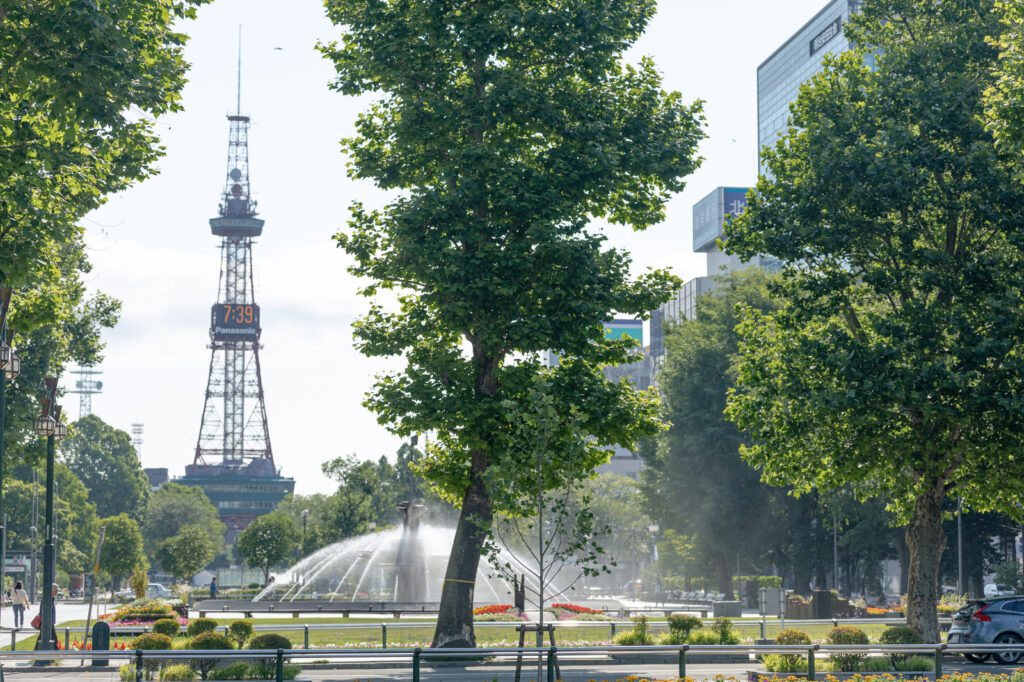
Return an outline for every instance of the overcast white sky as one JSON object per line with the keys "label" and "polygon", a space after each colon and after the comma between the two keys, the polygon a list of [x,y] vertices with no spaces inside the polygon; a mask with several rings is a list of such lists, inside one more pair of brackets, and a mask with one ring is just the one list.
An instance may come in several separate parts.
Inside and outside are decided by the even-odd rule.
{"label": "overcast white sky", "polygon": [[[159,131],[167,150],[158,175],[115,197],[85,219],[93,268],[89,285],[123,300],[122,322],[105,334],[104,391],[93,398],[93,412],[126,431],[132,422],[144,422],[143,466],[170,468],[172,477],[182,475],[194,452],[209,362],[208,338],[209,310],[216,297],[219,250],[207,222],[216,212],[225,174],[228,110],[234,107],[238,24],[243,26],[243,112],[252,116],[250,150],[252,187],[267,226],[254,248],[257,294],[263,326],[261,358],[269,424],[276,462],[303,494],[329,491],[333,485],[320,472],[321,461],[352,452],[365,459],[393,454],[399,444],[360,403],[382,364],[362,358],[351,346],[350,324],[368,306],[345,269],[349,261],[330,239],[344,224],[348,204],[356,197],[372,205],[388,198],[371,186],[348,180],[338,141],[351,132],[356,115],[368,102],[329,91],[332,68],[314,49],[315,43],[338,35],[316,0],[216,0],[183,28],[191,35],[186,55],[192,67],[183,97],[184,112],[160,120]],[[756,174],[756,66],[825,4],[825,0],[662,0],[659,12],[629,58],[651,55],[665,75],[665,87],[706,101],[709,138],[700,149],[706,160],[668,207],[666,222],[641,234],[618,228],[610,233],[610,243],[631,250],[637,268],[668,265],[683,279],[705,274],[704,258],[691,253],[691,206],[717,185],[750,185]],[[77,419],[77,401],[68,396],[68,412]]]}

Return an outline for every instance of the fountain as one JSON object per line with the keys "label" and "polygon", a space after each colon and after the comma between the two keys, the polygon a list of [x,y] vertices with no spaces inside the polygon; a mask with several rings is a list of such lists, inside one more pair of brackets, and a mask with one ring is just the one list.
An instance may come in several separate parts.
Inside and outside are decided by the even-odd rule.
{"label": "fountain", "polygon": [[[277,610],[284,611],[301,606],[299,602],[315,602],[320,611],[358,611],[363,607],[375,611],[406,611],[435,610],[439,601],[450,550],[455,530],[422,522],[426,506],[403,501],[398,507],[402,520],[402,526],[349,538],[316,551],[278,575],[253,601],[272,601],[278,604]],[[477,575],[475,601],[479,604],[514,602],[516,586],[498,575],[483,559]],[[520,560],[506,550],[498,560],[517,566]]]}

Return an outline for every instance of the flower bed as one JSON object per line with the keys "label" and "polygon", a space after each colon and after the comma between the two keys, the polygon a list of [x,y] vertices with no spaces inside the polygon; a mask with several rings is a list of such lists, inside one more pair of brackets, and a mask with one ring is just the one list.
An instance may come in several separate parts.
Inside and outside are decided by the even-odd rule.
{"label": "flower bed", "polygon": [[507,604],[497,604],[474,608],[474,622],[508,622],[525,621],[529,619],[526,616],[518,611],[513,605]]}
{"label": "flower bed", "polygon": [[550,606],[551,612],[555,615],[558,620],[600,621],[621,620],[607,615],[602,611],[582,606],[566,603],[555,603]]}
{"label": "flower bed", "polygon": [[127,604],[111,614],[103,614],[99,618],[113,625],[147,625],[157,620],[169,618],[180,618],[172,606],[166,601],[159,599],[138,599]]}

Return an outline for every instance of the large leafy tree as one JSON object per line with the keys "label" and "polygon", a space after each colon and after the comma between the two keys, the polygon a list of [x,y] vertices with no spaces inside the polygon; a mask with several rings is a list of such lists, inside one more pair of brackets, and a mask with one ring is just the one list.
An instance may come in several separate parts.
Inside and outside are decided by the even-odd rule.
{"label": "large leafy tree", "polygon": [[160,542],[156,551],[157,564],[176,578],[190,583],[193,576],[205,567],[215,555],[215,545],[204,528],[197,525],[187,524],[182,526],[177,534]]}
{"label": "large leafy tree", "polygon": [[89,414],[74,424],[73,436],[62,444],[64,461],[85,485],[89,492],[89,500],[96,505],[98,513],[103,516],[113,516],[124,512],[141,523],[149,492],[149,483],[141,467],[129,434],[108,424],[94,414]]}
{"label": "large leafy tree", "polygon": [[33,0],[0,4],[0,194],[0,284],[19,287],[59,261],[68,244],[81,248],[78,220],[102,201],[103,196],[149,174],[161,151],[153,132],[154,116],[179,109],[180,91],[185,82],[184,35],[173,30],[173,23],[192,15],[202,0],[125,0],[50,2]]}
{"label": "large leafy tree", "polygon": [[105,529],[104,541],[100,553],[100,569],[112,577],[115,588],[119,585],[121,577],[129,575],[141,564],[145,564],[147,560],[144,553],[143,542],[138,523],[123,512],[117,516],[101,519],[100,523]]}
{"label": "large leafy tree", "polygon": [[1002,19],[1001,31],[993,40],[993,44],[999,48],[998,79],[988,90],[990,113],[993,130],[1001,142],[1019,154],[1024,151],[1024,6],[1015,0],[1001,0],[996,3]]}
{"label": "large leafy tree", "polygon": [[239,534],[236,544],[236,552],[248,565],[259,568],[264,571],[264,585],[269,581],[269,572],[272,567],[282,563],[290,558],[298,540],[298,532],[291,518],[281,513],[272,513],[257,518]]}
{"label": "large leafy tree", "polygon": [[[1024,286],[1024,187],[1013,178],[1014,155],[995,141],[985,116],[984,91],[994,83],[997,49],[985,39],[1000,31],[994,0],[933,3],[929,0],[866,0],[846,30],[858,49],[828,61],[824,72],[803,87],[793,108],[792,129],[764,158],[772,177],[761,178],[745,214],[726,228],[728,248],[746,257],[769,253],[785,263],[780,290],[789,304],[775,315],[751,313],[743,323],[739,388],[730,401],[729,415],[755,439],[744,455],[770,482],[791,484],[802,491],[851,484],[862,497],[885,494],[891,508],[908,522],[909,574],[907,622],[930,642],[939,641],[936,609],[940,558],[946,543],[941,521],[946,496],[962,496],[969,508],[1020,514],[1018,493],[1024,477],[1024,453],[1019,435],[1024,425],[1024,309],[1019,305]],[[876,57],[874,69],[863,63],[868,52]]]}
{"label": "large leafy tree", "polygon": [[[434,646],[473,645],[472,594],[482,548],[493,512],[492,486],[529,486],[529,470],[510,456],[506,401],[522,402],[542,368],[538,355],[551,348],[562,352],[563,359],[546,386],[558,405],[584,408],[583,435],[593,436],[589,467],[604,459],[599,448],[653,434],[658,413],[654,397],[605,380],[599,365],[627,361],[630,342],[605,339],[602,323],[614,313],[643,314],[668,298],[678,281],[661,270],[631,279],[627,254],[603,247],[604,236],[587,225],[595,217],[641,230],[662,220],[664,202],[697,165],[696,146],[701,137],[698,104],[686,105],[678,93],[665,93],[653,63],[625,64],[620,56],[639,36],[655,10],[655,0],[554,0],[540,4],[511,0],[468,1],[327,0],[329,18],[345,29],[340,41],[322,48],[337,68],[336,88],[346,94],[379,93],[379,100],[358,119],[356,136],[346,142],[353,177],[370,179],[398,196],[384,211],[354,205],[348,231],[336,237],[355,262],[350,271],[369,280],[364,295],[395,289],[400,295],[397,310],[376,302],[355,327],[356,346],[368,356],[405,356],[405,370],[381,377],[366,404],[388,428],[401,435],[430,431],[439,434],[419,470],[461,509],[442,593]],[[554,488],[562,484],[557,456],[544,478]]]}
{"label": "large leafy tree", "polygon": [[669,325],[666,331],[667,358],[659,378],[659,387],[668,410],[670,429],[658,437],[658,447],[648,454],[642,487],[646,510],[659,524],[689,538],[695,558],[714,567],[720,592],[732,595],[732,576],[740,555],[749,564],[769,549],[784,528],[780,499],[784,494],[760,482],[758,472],[741,459],[739,451],[746,437],[724,415],[728,392],[735,384],[734,364],[740,340],[735,330],[740,315],[738,305],[768,311],[778,307],[768,296],[769,273],[758,268],[719,277],[715,290],[697,300],[696,317]]}
{"label": "large leafy tree", "polygon": [[226,525],[219,520],[218,511],[201,488],[168,482],[150,495],[142,531],[147,554],[155,559],[157,548],[161,542],[178,534],[181,528],[187,525],[194,525],[202,528],[210,540],[216,554],[223,550]]}

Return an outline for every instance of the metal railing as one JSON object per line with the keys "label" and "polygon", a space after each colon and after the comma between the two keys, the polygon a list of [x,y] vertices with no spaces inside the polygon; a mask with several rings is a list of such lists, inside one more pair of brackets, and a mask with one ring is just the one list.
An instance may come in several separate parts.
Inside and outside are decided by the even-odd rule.
{"label": "metal railing", "polygon": [[[134,664],[136,679],[141,682],[147,662],[158,665],[173,661],[260,659],[271,662],[278,682],[284,680],[284,664],[289,661],[297,662],[306,659],[331,659],[342,662],[393,661],[411,666],[413,682],[421,682],[422,666],[434,659],[475,659],[486,658],[504,661],[514,658],[536,658],[546,664],[547,682],[554,682],[558,656],[564,664],[568,658],[597,654],[607,656],[634,655],[622,661],[623,665],[643,663],[638,656],[666,656],[677,663],[679,678],[686,678],[688,656],[715,654],[745,654],[749,657],[772,653],[807,657],[807,680],[816,681],[816,660],[823,656],[918,654],[934,656],[934,669],[930,675],[936,681],[943,675],[943,656],[949,654],[989,654],[997,652],[1024,652],[1024,644],[990,644],[965,645],[928,644],[912,645],[664,645],[642,646],[544,647],[441,649],[404,648],[354,650],[350,649],[178,650],[46,651],[0,652],[0,677],[6,663],[14,661],[58,661],[66,659],[121,660]],[[81,667],[67,668],[68,672],[81,671]]]}

